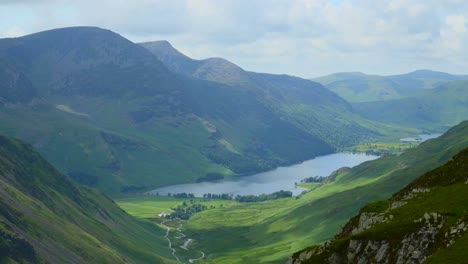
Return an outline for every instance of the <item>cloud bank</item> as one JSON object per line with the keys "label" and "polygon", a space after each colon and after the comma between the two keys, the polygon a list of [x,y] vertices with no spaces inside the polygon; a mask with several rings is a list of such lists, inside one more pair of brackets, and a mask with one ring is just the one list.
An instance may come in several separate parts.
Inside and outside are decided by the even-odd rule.
{"label": "cloud bank", "polygon": [[135,42],[166,39],[177,48],[193,58],[222,57],[230,60],[248,70],[263,72],[284,73],[308,78],[335,72],[358,71],[375,74],[394,74],[425,68],[456,73],[468,73],[468,2],[461,0],[397,0],[383,1],[361,0],[350,1],[300,0],[263,0],[249,1],[227,0],[140,0],[136,1],[116,0],[90,1],[31,0],[21,1],[0,1],[0,14],[3,18],[0,27],[0,37],[11,37],[53,28],[80,25],[97,26],[112,30]]}

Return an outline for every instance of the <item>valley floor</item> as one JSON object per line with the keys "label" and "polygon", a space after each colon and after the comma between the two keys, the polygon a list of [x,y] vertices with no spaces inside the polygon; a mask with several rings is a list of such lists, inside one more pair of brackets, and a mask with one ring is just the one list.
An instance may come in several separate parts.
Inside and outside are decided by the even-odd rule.
{"label": "valley floor", "polygon": [[[120,199],[116,201],[119,206],[129,213],[139,218],[148,219],[164,228],[170,227],[168,238],[171,242],[178,258],[185,260],[198,257],[202,250],[208,261],[213,260],[217,263],[235,263],[276,262],[280,260],[285,260],[294,252],[303,248],[312,242],[322,242],[330,238],[338,229],[342,221],[329,220],[314,224],[315,231],[310,229],[311,223],[301,223],[302,219],[309,219],[312,215],[319,216],[325,213],[329,215],[341,214],[341,212],[333,212],[323,207],[314,213],[305,211],[297,213],[300,208],[314,203],[327,196],[366,184],[374,179],[344,186],[339,184],[316,184],[309,186],[314,189],[298,197],[286,198],[261,202],[247,203],[242,203],[231,200],[210,200],[201,198],[185,199],[180,199],[173,197],[146,195]],[[188,222],[180,220],[165,220],[162,215],[172,212],[172,208],[185,204],[193,203],[205,205],[208,209],[193,215]],[[181,248],[188,238],[193,239],[189,246],[189,250]],[[300,232],[301,227],[311,230],[310,232]],[[285,234],[289,230],[291,234]],[[181,233],[185,234],[182,239]]]}

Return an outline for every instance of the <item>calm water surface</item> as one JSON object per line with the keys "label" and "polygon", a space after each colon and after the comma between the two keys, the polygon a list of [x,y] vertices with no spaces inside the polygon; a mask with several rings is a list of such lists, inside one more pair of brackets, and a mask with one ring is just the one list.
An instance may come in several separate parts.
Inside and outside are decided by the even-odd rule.
{"label": "calm water surface", "polygon": [[248,176],[237,177],[228,181],[214,182],[209,182],[174,185],[160,188],[147,192],[153,194],[166,195],[169,193],[193,193],[195,196],[200,197],[207,193],[218,194],[226,193],[234,195],[256,195],[273,193],[280,190],[291,191],[295,195],[300,194],[304,189],[296,187],[294,183],[311,176],[329,176],[333,171],[345,166],[352,167],[364,162],[378,158],[377,156],[372,155],[345,153],[336,153],[319,157],[297,164],[286,167],[280,167],[273,170]]}

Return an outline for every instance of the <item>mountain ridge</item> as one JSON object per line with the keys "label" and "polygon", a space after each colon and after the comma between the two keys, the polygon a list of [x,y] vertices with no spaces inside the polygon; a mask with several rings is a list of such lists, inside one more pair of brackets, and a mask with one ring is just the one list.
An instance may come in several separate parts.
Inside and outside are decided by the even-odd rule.
{"label": "mountain ridge", "polygon": [[[191,76],[173,72],[151,52],[111,31],[92,27],[75,27],[48,31],[13,39],[0,39],[0,58],[16,76],[23,76],[32,85],[21,88],[30,95],[23,104],[15,104],[5,99],[12,97],[8,91],[20,91],[19,84],[13,82],[14,88],[0,90],[3,103],[0,107],[0,132],[19,138],[34,145],[41,153],[63,172],[80,182],[101,188],[108,193],[134,192],[148,190],[166,185],[194,182],[210,173],[216,173],[226,177],[253,173],[327,154],[368,137],[379,137],[385,129],[356,115],[351,111],[348,103],[319,84],[299,78],[248,73],[233,64],[222,59],[211,59]],[[187,58],[172,50],[172,56]],[[239,75],[233,74],[224,67],[237,71]]]}
{"label": "mountain ridge", "polygon": [[436,88],[442,85],[445,85],[452,81],[464,80],[468,79],[468,75],[457,75],[441,72],[429,70],[418,70],[403,74],[383,76],[384,75],[373,75],[357,72],[349,72],[337,73],[311,79],[317,81],[352,103],[357,103],[392,100],[404,98],[416,95],[424,90]]}

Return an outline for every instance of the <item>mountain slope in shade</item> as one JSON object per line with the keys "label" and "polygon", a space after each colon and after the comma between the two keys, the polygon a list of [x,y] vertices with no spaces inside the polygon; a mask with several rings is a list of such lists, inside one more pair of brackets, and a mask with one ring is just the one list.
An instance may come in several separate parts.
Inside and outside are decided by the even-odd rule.
{"label": "mountain slope in shade", "polygon": [[468,221],[466,213],[468,209],[466,198],[468,194],[468,148],[466,148],[444,165],[425,174],[411,183],[388,200],[376,202],[365,207],[345,225],[342,231],[331,241],[321,246],[315,246],[296,253],[288,262],[296,264],[303,263],[465,263],[468,258],[467,250],[468,232]]}
{"label": "mountain slope in shade", "polygon": [[252,84],[252,81],[247,72],[246,72],[238,66],[222,58],[210,58],[202,60],[194,60],[183,54],[176,49],[167,41],[152,41],[138,44],[147,49],[159,59],[167,67],[174,72],[187,76],[189,76],[200,79],[217,82],[229,85],[235,85],[244,87]]}
{"label": "mountain slope in shade", "polygon": [[[393,131],[356,115],[348,103],[318,83],[285,75],[272,75],[247,72],[223,59],[192,60],[175,50],[166,42],[143,44],[160,50],[160,56],[110,31],[92,27],[76,27],[46,31],[18,38],[0,40],[0,71],[1,83],[8,83],[10,88],[0,89],[0,132],[19,138],[33,145],[59,169],[81,183],[98,187],[108,193],[132,192],[148,190],[166,185],[193,182],[211,173],[227,176],[253,173],[323,155],[367,139],[389,136]],[[11,98],[23,98],[20,103]]]}
{"label": "mountain slope in shade", "polygon": [[151,223],[138,220],[125,213],[111,200],[96,190],[76,185],[67,177],[60,173],[28,145],[13,139],[0,136],[0,263],[160,263],[173,263],[166,241],[163,237],[164,231]]}
{"label": "mountain slope in shade", "polygon": [[427,70],[419,70],[410,73],[398,75],[385,76],[369,75],[362,73],[337,73],[313,79],[344,98],[350,102],[363,102],[382,101],[398,99],[416,95],[425,90],[435,88],[453,81],[468,79],[467,75],[454,75],[446,73]]}
{"label": "mountain slope in shade", "polygon": [[27,103],[38,96],[38,92],[30,80],[20,71],[13,65],[7,62],[0,59],[0,80],[2,80],[0,92],[0,103]]}
{"label": "mountain slope in shade", "polygon": [[[0,40],[0,76],[10,88],[1,89],[0,132],[19,138],[33,145],[59,169],[81,183],[98,187],[108,193],[141,191],[172,184],[193,182],[211,173],[227,176],[252,173],[330,153],[339,148],[367,138],[381,136],[372,122],[367,121],[367,128],[359,124],[363,119],[351,113],[349,104],[317,83],[287,76],[272,76],[249,73],[222,59],[210,59],[195,69],[192,76],[172,72],[148,50],[110,31],[91,27],[77,27],[46,31],[18,38]],[[183,61],[188,59],[177,52],[165,49],[168,57]],[[229,85],[230,80],[238,84],[239,78],[247,80],[245,86]],[[13,98],[24,98],[18,103]]]}
{"label": "mountain slope in shade", "polygon": [[[352,109],[346,101],[328,90],[318,83],[292,76],[282,75],[265,74],[246,71],[234,64],[226,60],[218,58],[210,58],[202,60],[193,60],[179,52],[166,41],[157,41],[153,42],[139,43],[150,51],[170,69],[180,74],[190,77],[225,84],[235,89],[249,92],[262,104],[272,110],[284,120],[288,121],[307,133],[311,133],[332,146],[339,147],[357,142],[367,137],[374,137],[387,132],[377,124],[372,124],[353,113]],[[350,134],[336,135],[334,131],[346,131]]]}
{"label": "mountain slope in shade", "polygon": [[0,57],[12,63],[35,83],[43,95],[78,95],[99,96],[106,95],[118,96],[132,92],[136,94],[148,95],[158,91],[166,91],[170,89],[174,78],[170,72],[157,60],[152,58],[146,50],[136,45],[117,34],[110,31],[92,27],[75,27],[47,31],[12,39],[4,39],[0,41]]}

